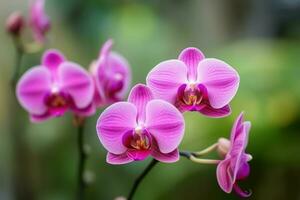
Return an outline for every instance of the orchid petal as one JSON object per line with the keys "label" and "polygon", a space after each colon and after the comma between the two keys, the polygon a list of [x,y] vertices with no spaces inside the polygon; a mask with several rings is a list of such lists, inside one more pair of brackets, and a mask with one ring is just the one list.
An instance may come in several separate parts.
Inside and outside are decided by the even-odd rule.
{"label": "orchid petal", "polygon": [[251,196],[252,195],[252,191],[251,190],[247,191],[243,191],[237,184],[234,184],[233,188],[236,193],[241,197],[243,198],[247,198]]}
{"label": "orchid petal", "polygon": [[221,108],[228,104],[232,100],[236,93],[238,89],[239,83],[239,76],[237,72],[230,66],[226,63],[220,60],[216,59],[204,59],[199,63],[198,70],[198,81],[206,87],[207,89],[209,101],[212,107],[217,108]]}
{"label": "orchid petal", "polygon": [[161,162],[167,163],[171,163],[176,162],[179,160],[179,152],[177,148],[171,152],[169,153],[164,153],[160,152],[160,151],[156,143],[153,143],[152,147],[151,151],[152,150],[151,154],[153,158]]}
{"label": "orchid petal", "polygon": [[110,152],[114,154],[120,154],[124,153],[127,149],[123,143],[123,135],[127,132],[133,130],[136,126],[136,121],[137,111],[136,107],[132,104],[127,102],[118,102],[108,107],[100,116],[97,122],[97,130],[98,136],[101,142],[106,149]]}
{"label": "orchid petal", "polygon": [[50,71],[55,73],[59,65],[66,60],[64,56],[60,51],[53,49],[49,50],[47,50],[44,54],[42,58],[42,65],[47,67]]}
{"label": "orchid petal", "polygon": [[145,123],[146,128],[154,137],[157,142],[159,149],[162,153],[169,153],[175,150],[178,146],[183,138],[185,125],[184,120],[182,115],[174,106],[169,103],[158,99],[156,99],[149,102],[146,107],[146,125]]}
{"label": "orchid petal", "polygon": [[115,100],[123,99],[126,93],[131,82],[131,71],[128,63],[126,59],[117,53],[111,52],[104,58],[101,57],[97,64],[97,72],[95,78],[96,83],[99,94],[101,98],[106,100],[108,104],[109,103],[117,101]]}
{"label": "orchid petal", "polygon": [[224,192],[229,193],[233,190],[232,189],[234,182],[232,175],[230,171],[230,165],[231,161],[229,156],[228,158],[220,162],[217,167],[217,177],[218,183],[221,188]]}
{"label": "orchid petal", "polygon": [[149,101],[153,99],[152,93],[150,89],[145,85],[141,84],[137,84],[137,85],[133,87],[130,93],[128,98],[128,102],[130,102],[134,104],[137,108],[138,116],[138,122],[144,122],[145,120],[145,116],[146,106]]}
{"label": "orchid petal", "polygon": [[73,107],[72,110],[75,114],[76,112],[76,115],[82,116],[86,116],[87,117],[92,115],[96,112],[96,108],[94,104],[92,103],[90,104],[86,107],[85,108],[79,109],[77,107]]}
{"label": "orchid petal", "polygon": [[50,26],[50,22],[49,18],[46,14],[44,9],[45,1],[46,0],[32,0],[31,6],[30,9],[30,15],[29,17],[30,25],[32,29],[35,40],[36,40],[39,42],[44,42],[45,40],[45,33],[49,30]]}
{"label": "orchid petal", "polygon": [[72,98],[77,108],[82,109],[86,107],[92,102],[94,94],[94,86],[93,81],[89,74],[81,67],[78,64],[70,62],[65,62],[60,65],[60,66],[58,70],[58,75],[60,79],[61,83],[60,83],[62,88],[68,92],[68,93]]}
{"label": "orchid petal", "polygon": [[186,65],[188,69],[188,79],[191,81],[196,81],[197,79],[197,69],[199,62],[205,58],[204,54],[198,49],[193,47],[190,47],[185,49],[180,53],[179,58],[179,60],[183,61]]}
{"label": "orchid petal", "polygon": [[234,143],[235,139],[236,138],[239,133],[240,135],[242,125],[244,121],[244,114],[242,111],[239,116],[236,119],[234,123],[232,128],[231,133],[230,139],[231,143]]}
{"label": "orchid petal", "polygon": [[140,161],[145,159],[150,155],[151,151],[147,150],[142,150],[132,149],[128,149],[127,153],[128,157],[129,157],[136,161]]}
{"label": "orchid petal", "polygon": [[214,118],[219,118],[223,117],[228,116],[231,114],[231,109],[229,105],[225,105],[224,107],[217,109],[214,108],[209,105],[205,105],[205,106],[200,108],[198,111],[199,112],[203,114],[204,115]]}
{"label": "orchid petal", "polygon": [[45,104],[45,97],[51,90],[51,76],[50,72],[46,69],[40,66],[39,67],[35,67],[30,69],[22,76],[17,85],[16,90],[16,94],[19,101],[22,106],[30,113],[36,115],[43,115],[47,110],[47,108]]}
{"label": "orchid petal", "polygon": [[160,63],[157,65],[151,70],[147,76],[146,83],[147,81],[147,86],[150,88],[154,95],[154,97],[160,99],[165,100],[173,104],[175,103],[178,89],[182,84],[187,83],[187,68],[185,64],[181,61],[177,60],[169,60]]}
{"label": "orchid petal", "polygon": [[126,164],[131,162],[134,161],[132,158],[128,157],[126,153],[125,153],[118,155],[108,152],[107,155],[106,159],[107,163],[111,164],[116,165]]}
{"label": "orchid petal", "polygon": [[102,58],[100,57],[106,58],[107,58],[107,57],[111,51],[111,49],[113,45],[113,43],[114,43],[112,39],[108,39],[103,45],[100,51],[99,56],[101,60]]}
{"label": "orchid petal", "polygon": [[30,121],[34,123],[39,123],[47,120],[53,117],[49,112],[47,112],[42,115],[37,115],[31,114],[30,117]]}

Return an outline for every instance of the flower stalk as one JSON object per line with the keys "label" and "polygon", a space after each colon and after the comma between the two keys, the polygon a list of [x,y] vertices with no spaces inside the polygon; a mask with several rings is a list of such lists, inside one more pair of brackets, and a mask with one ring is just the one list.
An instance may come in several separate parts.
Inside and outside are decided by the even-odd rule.
{"label": "flower stalk", "polygon": [[84,135],[85,119],[81,117],[75,116],[75,123],[77,127],[78,131],[77,143],[78,147],[79,160],[78,161],[78,180],[77,199],[79,200],[83,200],[84,198],[84,192],[86,184],[85,183],[84,178],[85,166],[86,162],[87,154],[85,151],[84,140]]}
{"label": "flower stalk", "polygon": [[198,158],[195,156],[195,152],[181,151],[180,152],[180,156],[184,157],[192,161],[193,162],[201,164],[217,164],[221,161],[220,160],[208,159],[202,159]]}
{"label": "flower stalk", "polygon": [[131,189],[129,194],[127,200],[132,200],[133,197],[138,187],[142,181],[146,176],[153,168],[158,162],[157,160],[153,159],[145,169],[135,181],[133,185],[132,189]]}
{"label": "flower stalk", "polygon": [[16,53],[15,58],[15,64],[13,76],[11,80],[12,89],[15,90],[16,84],[18,80],[20,72],[22,59],[24,55],[25,52],[24,51],[23,45],[21,41],[21,38],[17,35],[18,36],[13,36],[13,41],[15,48]]}
{"label": "flower stalk", "polygon": [[200,151],[196,152],[195,152],[192,154],[196,157],[200,157],[205,155],[217,149],[218,147],[218,143],[214,143],[214,144]]}

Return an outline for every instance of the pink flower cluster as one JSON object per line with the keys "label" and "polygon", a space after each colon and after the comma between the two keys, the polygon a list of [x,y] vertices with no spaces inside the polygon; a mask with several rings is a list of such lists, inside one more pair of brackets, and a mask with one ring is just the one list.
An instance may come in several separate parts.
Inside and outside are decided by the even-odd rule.
{"label": "pink flower cluster", "polygon": [[39,122],[50,118],[62,116],[68,110],[72,111],[75,115],[82,116],[90,116],[95,113],[95,109],[103,104],[113,103],[122,99],[130,83],[130,70],[127,61],[120,55],[110,51],[112,43],[110,39],[102,48],[98,61],[92,65],[91,74],[78,64],[68,61],[60,51],[56,50],[49,50],[45,52],[42,58],[41,65],[29,69],[19,80],[16,91],[17,97],[21,105],[28,111],[33,122]]}
{"label": "pink flower cluster", "polygon": [[[32,122],[39,122],[64,115],[67,111],[71,111],[77,116],[85,117],[93,115],[98,107],[108,106],[100,116],[97,122],[96,129],[100,141],[107,151],[107,162],[111,164],[123,164],[143,160],[150,156],[159,161],[167,163],[179,161],[179,152],[178,148],[183,138],[185,130],[185,124],[183,113],[189,111],[197,112],[207,117],[218,118],[227,116],[231,114],[230,102],[236,94],[239,86],[240,78],[236,70],[225,62],[214,58],[206,58],[200,50],[192,47],[184,49],[177,58],[161,62],[150,71],[146,79],[146,84],[137,84],[131,90],[127,101],[123,101],[131,81],[131,72],[127,60],[118,53],[112,51],[113,40],[108,40],[103,46],[97,59],[93,61],[88,71],[76,63],[70,61],[58,50],[47,50],[42,57],[40,65],[30,68],[20,79],[16,88],[16,95],[21,105],[29,114]],[[249,162],[252,157],[245,153],[250,127],[250,122],[244,122],[242,113],[237,119],[233,127],[230,140],[220,139],[218,145],[218,149],[224,159],[217,163],[217,180],[222,190],[229,193],[233,190],[244,198],[251,194],[244,191],[236,183],[246,178],[250,172]],[[44,0],[34,0],[30,10],[30,24],[36,41],[43,43],[45,39],[45,35],[50,27],[50,21],[44,10]],[[22,18],[16,14],[8,20],[8,30],[18,35],[23,23]]]}

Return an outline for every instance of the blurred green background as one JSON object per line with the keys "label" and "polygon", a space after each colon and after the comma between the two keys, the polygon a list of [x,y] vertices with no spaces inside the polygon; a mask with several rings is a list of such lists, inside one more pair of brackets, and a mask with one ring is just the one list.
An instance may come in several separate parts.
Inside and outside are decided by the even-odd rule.
{"label": "blurred green background", "polygon": [[[52,29],[48,35],[49,41],[47,48],[57,48],[64,52],[68,59],[75,61],[86,67],[97,57],[99,49],[106,39],[111,38],[115,40],[114,49],[124,55],[131,65],[133,74],[133,84],[143,82],[149,70],[161,61],[176,57],[184,47],[193,46],[200,48],[206,56],[220,58],[235,67],[241,76],[240,88],[232,103],[233,114],[229,117],[221,119],[208,119],[196,113],[185,114],[187,128],[181,149],[190,150],[199,150],[213,143],[220,137],[228,137],[235,118],[241,111],[245,111],[245,117],[252,122],[248,151],[254,158],[251,162],[251,176],[241,184],[243,188],[250,188],[254,192],[250,199],[265,200],[300,199],[300,37],[300,0],[255,0],[249,1],[230,0],[226,1],[220,0],[154,0],[150,1],[142,0],[47,0],[46,9],[52,21]],[[0,0],[0,78],[0,200],[13,199],[16,195],[20,199],[56,200],[75,199],[77,172],[77,130],[73,128],[71,114],[39,124],[30,124],[26,113],[17,103],[9,85],[13,73],[15,50],[11,39],[4,30],[5,18],[14,10],[19,10],[27,16],[28,1],[20,0]],[[233,194],[225,194],[218,186],[215,174],[216,167],[199,165],[182,158],[179,162],[172,164],[159,164],[143,182],[136,194],[135,199],[152,200],[175,199],[195,200],[204,199],[239,199]],[[118,196],[127,195],[133,182],[150,160],[119,166],[112,166],[105,163],[105,151],[98,140],[95,130],[96,120],[100,113],[100,109],[97,114],[88,120],[85,139],[92,149],[88,162],[88,177],[92,182],[86,191],[87,199],[113,199]],[[24,56],[22,63],[22,73],[30,67],[40,63],[41,53]],[[21,193],[15,195],[14,185],[21,187]],[[29,33],[25,39],[30,40]]]}

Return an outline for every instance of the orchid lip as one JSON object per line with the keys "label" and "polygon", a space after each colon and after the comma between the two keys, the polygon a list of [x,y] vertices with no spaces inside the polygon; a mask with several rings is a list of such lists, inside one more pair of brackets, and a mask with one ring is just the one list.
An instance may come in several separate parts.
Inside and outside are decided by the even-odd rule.
{"label": "orchid lip", "polygon": [[123,144],[130,150],[142,150],[140,151],[146,150],[150,150],[151,148],[152,138],[148,131],[140,126],[138,126],[132,131],[130,131],[124,134],[123,139]]}

